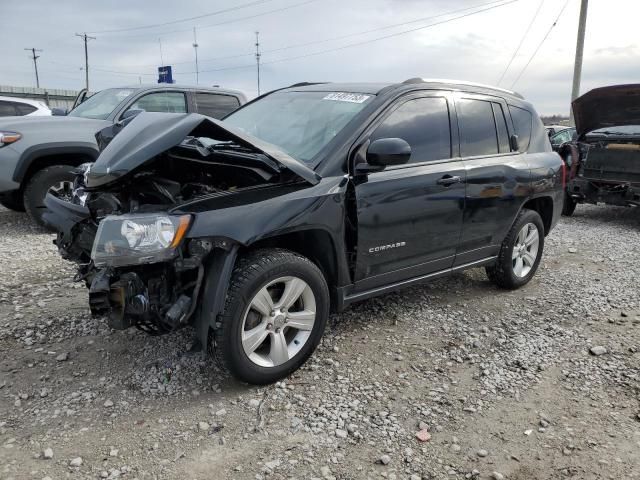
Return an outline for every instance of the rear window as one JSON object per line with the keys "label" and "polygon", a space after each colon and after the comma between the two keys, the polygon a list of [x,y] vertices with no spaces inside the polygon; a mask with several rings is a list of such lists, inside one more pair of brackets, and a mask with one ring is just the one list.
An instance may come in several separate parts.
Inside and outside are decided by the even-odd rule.
{"label": "rear window", "polygon": [[27,115],[37,110],[37,108],[31,105],[22,103],[16,103],[14,105],[18,115]]}
{"label": "rear window", "polygon": [[240,105],[238,98],[230,95],[215,94],[209,93],[197,92],[195,95],[196,111],[201,114],[220,119],[238,108]]}
{"label": "rear window", "polygon": [[532,132],[532,127],[533,117],[530,111],[510,105],[509,108],[514,126],[515,131],[518,136],[519,147],[520,151],[527,151],[529,148]]}
{"label": "rear window", "polygon": [[466,157],[491,155],[498,154],[499,152],[496,128],[492,103],[487,101],[468,99],[461,99],[457,103],[460,134],[461,140],[460,139],[461,156]]}

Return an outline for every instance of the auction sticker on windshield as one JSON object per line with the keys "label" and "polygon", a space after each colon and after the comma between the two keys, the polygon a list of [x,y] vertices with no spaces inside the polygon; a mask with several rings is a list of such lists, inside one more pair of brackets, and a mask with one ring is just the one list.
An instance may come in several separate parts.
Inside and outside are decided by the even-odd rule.
{"label": "auction sticker on windshield", "polygon": [[370,95],[356,93],[338,92],[334,92],[336,93],[331,93],[324,97],[323,100],[328,100],[345,102],[354,103],[363,103],[370,98]]}

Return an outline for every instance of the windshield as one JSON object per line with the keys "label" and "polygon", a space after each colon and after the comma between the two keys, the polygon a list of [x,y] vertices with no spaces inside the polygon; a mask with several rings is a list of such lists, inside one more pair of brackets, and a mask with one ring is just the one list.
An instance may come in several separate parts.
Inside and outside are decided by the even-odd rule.
{"label": "windshield", "polygon": [[291,156],[306,163],[310,163],[314,156],[320,152],[373,97],[373,95],[354,93],[328,92],[305,92],[287,91],[272,94],[249,105],[226,117],[224,123],[237,128],[251,135],[276,146]]}
{"label": "windshield", "polygon": [[615,126],[598,129],[588,133],[587,135],[640,135],[640,125],[628,125],[626,126]]}
{"label": "windshield", "polygon": [[127,88],[114,88],[100,91],[87,99],[70,112],[68,116],[96,119],[106,119],[116,107],[121,102],[135,92],[135,89]]}

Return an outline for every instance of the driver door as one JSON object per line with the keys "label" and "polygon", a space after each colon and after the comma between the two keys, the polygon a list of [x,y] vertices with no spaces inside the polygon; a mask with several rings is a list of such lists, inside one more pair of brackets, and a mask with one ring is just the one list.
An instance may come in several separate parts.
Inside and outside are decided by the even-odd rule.
{"label": "driver door", "polygon": [[356,182],[358,230],[355,292],[360,292],[442,270],[452,267],[461,233],[465,198],[465,165],[460,159],[455,114],[452,99],[447,92],[431,92],[399,101],[372,130],[369,137],[370,142],[382,138],[403,138],[413,149],[408,164],[387,167],[382,171],[370,173]]}

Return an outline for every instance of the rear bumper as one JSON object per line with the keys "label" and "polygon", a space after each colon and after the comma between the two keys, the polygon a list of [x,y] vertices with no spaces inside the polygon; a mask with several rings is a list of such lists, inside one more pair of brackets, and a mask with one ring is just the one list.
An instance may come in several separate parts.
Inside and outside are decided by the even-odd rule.
{"label": "rear bumper", "polygon": [[640,205],[640,184],[636,183],[624,183],[604,182],[596,180],[579,177],[572,180],[568,186],[567,192],[569,196],[579,203],[585,203],[596,204],[601,203],[620,206]]}

